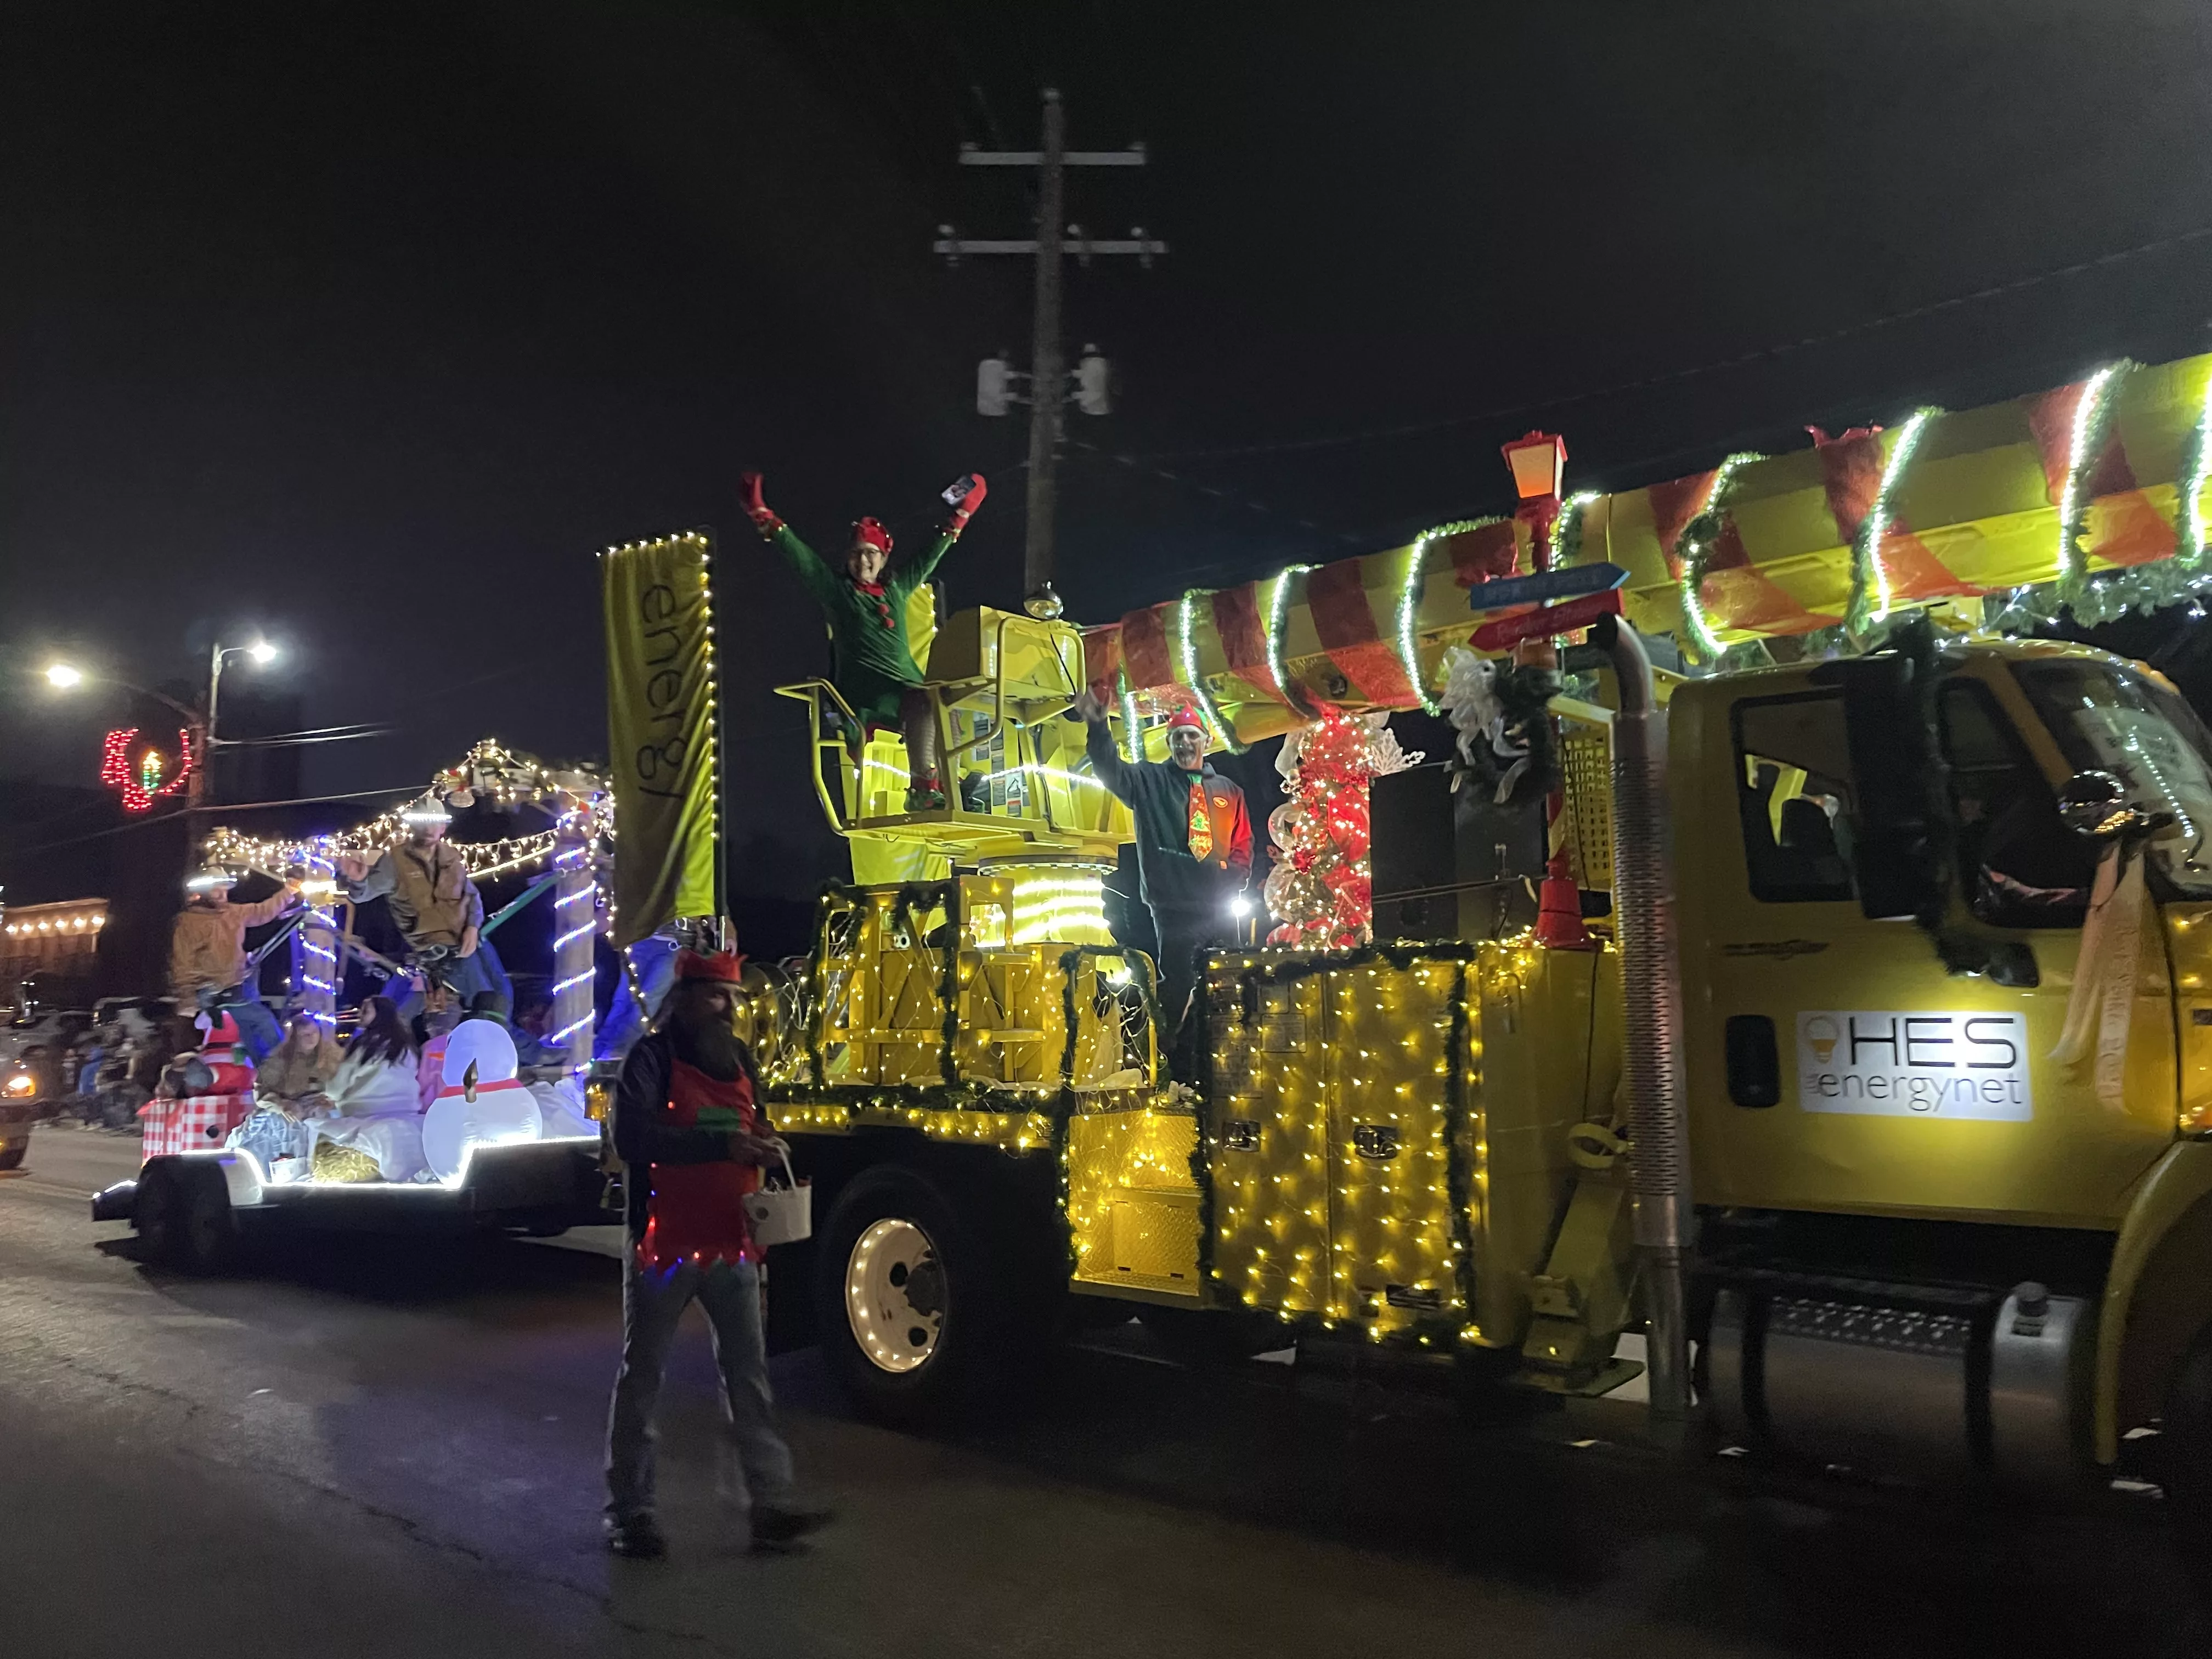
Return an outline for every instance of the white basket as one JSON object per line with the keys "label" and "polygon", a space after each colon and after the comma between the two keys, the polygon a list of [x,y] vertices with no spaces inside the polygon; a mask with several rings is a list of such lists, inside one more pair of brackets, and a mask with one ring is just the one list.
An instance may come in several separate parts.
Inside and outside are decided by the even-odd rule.
{"label": "white basket", "polygon": [[811,1183],[794,1177],[787,1153],[782,1159],[786,1185],[769,1186],[764,1178],[763,1186],[744,1200],[752,1243],[762,1248],[801,1241],[811,1237]]}

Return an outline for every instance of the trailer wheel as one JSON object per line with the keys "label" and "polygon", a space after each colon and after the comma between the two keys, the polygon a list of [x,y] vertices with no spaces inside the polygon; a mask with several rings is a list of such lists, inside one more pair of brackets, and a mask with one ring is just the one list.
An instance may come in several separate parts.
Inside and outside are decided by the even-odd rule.
{"label": "trailer wheel", "polygon": [[2158,1448],[2160,1478],[2166,1492],[2167,1508],[2186,1559],[2200,1560],[2203,1548],[2212,1547],[2212,1328],[2199,1337],[2178,1367],[2165,1401]]}
{"label": "trailer wheel", "polygon": [[888,1164],[866,1170],[846,1186],[832,1210],[817,1251],[815,1285],[816,1332],[832,1369],[865,1412],[885,1421],[915,1425],[947,1422],[985,1398],[1015,1348],[1022,1323],[1007,1267],[985,1243],[989,1230],[971,1224],[930,1179],[910,1169]]}
{"label": "trailer wheel", "polygon": [[238,1225],[222,1170],[212,1163],[199,1162],[173,1168],[170,1171],[177,1197],[176,1215],[169,1259],[173,1266],[190,1273],[209,1275],[225,1272],[235,1263],[239,1242]]}
{"label": "trailer wheel", "polygon": [[148,1162],[139,1176],[133,1199],[131,1218],[145,1260],[168,1266],[179,1252],[182,1215],[182,1195],[173,1169],[167,1159]]}
{"label": "trailer wheel", "polygon": [[4,1149],[0,1149],[0,1171],[12,1170],[21,1166],[28,1151],[28,1141],[23,1141]]}

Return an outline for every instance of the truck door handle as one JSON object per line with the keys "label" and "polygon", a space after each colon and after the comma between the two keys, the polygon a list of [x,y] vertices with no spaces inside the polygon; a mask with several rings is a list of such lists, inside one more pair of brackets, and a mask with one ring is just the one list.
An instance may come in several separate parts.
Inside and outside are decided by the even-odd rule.
{"label": "truck door handle", "polygon": [[1781,1078],[1774,1023],[1768,1016],[1739,1015],[1728,1018],[1723,1032],[1728,1092],[1733,1103],[1742,1108],[1765,1109],[1778,1105],[1781,1097]]}

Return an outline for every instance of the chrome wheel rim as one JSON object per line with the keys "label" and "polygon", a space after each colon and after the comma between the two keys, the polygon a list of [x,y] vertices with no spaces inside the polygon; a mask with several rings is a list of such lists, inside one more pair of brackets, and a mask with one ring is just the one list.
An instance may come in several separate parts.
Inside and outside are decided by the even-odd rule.
{"label": "chrome wheel rim", "polygon": [[890,1217],[871,1224],[855,1239],[845,1274],[846,1312],[858,1348],[877,1369],[896,1376],[908,1373],[925,1364],[936,1351],[941,1334],[945,1302],[944,1273],[932,1241],[922,1229],[909,1220]]}

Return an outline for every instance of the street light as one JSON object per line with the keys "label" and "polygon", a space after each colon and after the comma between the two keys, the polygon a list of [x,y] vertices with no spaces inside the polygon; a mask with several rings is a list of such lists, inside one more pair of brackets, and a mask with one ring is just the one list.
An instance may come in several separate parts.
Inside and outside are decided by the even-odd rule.
{"label": "street light", "polygon": [[[1521,439],[1500,446],[1521,503],[1515,516],[1529,529],[1531,570],[1542,573],[1551,567],[1551,532],[1562,511],[1561,491],[1566,451],[1563,437],[1532,429]],[[1549,856],[1539,891],[1539,911],[1534,931],[1538,944],[1547,949],[1588,950],[1594,944],[1583,922],[1578,887],[1563,839]],[[1540,635],[1520,642],[1514,659],[1522,666],[1556,670],[1559,661],[1555,640]],[[1547,802],[1547,826],[1555,826],[1564,809],[1564,793],[1555,786]]]}
{"label": "street light", "polygon": [[204,753],[211,759],[212,750],[220,741],[216,731],[221,680],[225,662],[230,657],[243,655],[264,666],[277,656],[279,648],[264,638],[246,646],[226,647],[218,642],[211,647],[204,729],[202,735]]}
{"label": "street light", "polygon": [[222,675],[228,659],[242,655],[264,666],[278,658],[280,648],[264,638],[244,646],[211,646],[207,693],[203,708],[195,709],[162,693],[112,676],[90,676],[70,664],[56,662],[45,670],[46,680],[58,690],[76,690],[91,678],[124,689],[166,706],[185,721],[195,760],[188,781],[187,804],[196,808],[211,805],[212,778],[210,764],[214,749],[219,742],[216,729]]}

